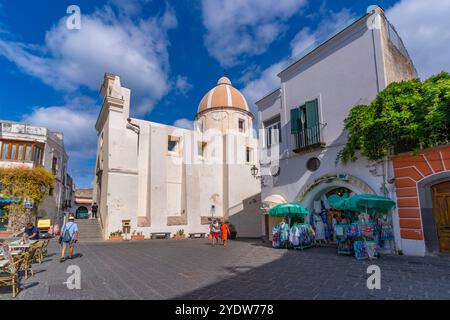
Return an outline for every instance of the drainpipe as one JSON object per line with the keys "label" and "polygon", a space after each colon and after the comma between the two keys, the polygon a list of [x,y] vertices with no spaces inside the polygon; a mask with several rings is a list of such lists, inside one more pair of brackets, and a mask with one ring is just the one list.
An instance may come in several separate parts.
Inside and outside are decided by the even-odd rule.
{"label": "drainpipe", "polygon": [[127,128],[133,131],[138,135],[137,146],[137,154],[139,155],[140,137],[140,126],[131,122],[132,120],[131,118],[127,118],[127,123],[128,121],[126,128]]}

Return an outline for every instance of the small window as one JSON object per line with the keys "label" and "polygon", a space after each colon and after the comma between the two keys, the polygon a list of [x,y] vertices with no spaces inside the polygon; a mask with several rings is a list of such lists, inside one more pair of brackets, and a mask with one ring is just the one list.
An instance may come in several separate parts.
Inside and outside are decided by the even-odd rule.
{"label": "small window", "polygon": [[17,150],[17,145],[15,144],[12,145],[11,154],[11,160],[16,160],[17,158],[16,152]]}
{"label": "small window", "polygon": [[8,144],[4,142],[2,144],[2,160],[6,160],[8,157],[8,150],[9,144]]}
{"label": "small window", "polygon": [[267,148],[273,145],[276,145],[282,142],[281,125],[280,115],[270,120],[264,122],[265,144]]}
{"label": "small window", "polygon": [[252,149],[248,147],[246,149],[246,163],[251,163],[252,161]]}
{"label": "small window", "polygon": [[206,150],[207,142],[200,142],[202,141],[198,142],[198,156],[202,158],[205,158],[206,156]]}
{"label": "small window", "polygon": [[55,157],[53,157],[52,162],[52,172],[55,176],[57,172],[57,158]]}
{"label": "small window", "polygon": [[308,160],[306,165],[308,170],[313,172],[318,170],[320,166],[321,163],[319,159],[315,157],[313,157]]}
{"label": "small window", "polygon": [[243,119],[239,119],[238,125],[239,131],[240,132],[245,132],[245,120]]}
{"label": "small window", "polygon": [[25,156],[24,160],[29,161],[30,161],[30,157],[31,145],[29,144],[27,144],[25,150]]}
{"label": "small window", "polygon": [[168,139],[168,151],[171,152],[176,152],[178,151],[179,139],[178,137],[169,136]]}
{"label": "small window", "polygon": [[53,196],[54,194],[54,189],[55,188],[51,187],[49,189],[49,196]]}

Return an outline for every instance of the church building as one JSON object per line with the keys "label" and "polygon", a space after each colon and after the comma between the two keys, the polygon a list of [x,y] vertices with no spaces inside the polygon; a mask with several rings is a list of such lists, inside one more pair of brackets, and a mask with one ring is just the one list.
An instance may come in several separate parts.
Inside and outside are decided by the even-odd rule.
{"label": "church building", "polygon": [[123,223],[130,223],[131,231],[142,232],[147,237],[156,232],[169,232],[173,235],[182,229],[185,234],[207,232],[211,220],[227,221],[236,228],[237,237],[259,237],[263,232],[263,219],[260,200],[261,182],[252,176],[251,168],[258,163],[258,142],[253,129],[253,116],[243,95],[235,88],[227,77],[222,77],[200,102],[194,121],[194,129],[190,130],[130,117],[130,102],[131,90],[122,86],[119,76],[106,73],[101,90],[103,100],[102,107],[96,123],[98,141],[93,200],[98,202],[100,221],[105,239],[112,232],[122,229]]}

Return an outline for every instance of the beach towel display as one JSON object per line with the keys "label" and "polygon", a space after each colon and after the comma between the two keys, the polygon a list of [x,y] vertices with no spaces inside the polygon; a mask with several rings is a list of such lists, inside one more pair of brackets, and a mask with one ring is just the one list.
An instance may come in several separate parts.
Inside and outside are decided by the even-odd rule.
{"label": "beach towel display", "polygon": [[314,237],[312,228],[309,224],[305,223],[301,224],[297,223],[295,224],[294,224],[290,230],[290,244],[294,249],[298,249],[302,250],[313,246]]}

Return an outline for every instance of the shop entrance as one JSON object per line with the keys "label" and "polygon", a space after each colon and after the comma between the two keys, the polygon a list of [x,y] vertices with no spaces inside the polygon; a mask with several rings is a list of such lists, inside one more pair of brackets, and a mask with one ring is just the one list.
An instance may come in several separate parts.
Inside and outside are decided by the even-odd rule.
{"label": "shop entrance", "polygon": [[80,206],[76,211],[76,219],[88,219],[89,217],[89,213],[87,208],[83,206]]}
{"label": "shop entrance", "polygon": [[433,201],[433,206],[438,236],[440,252],[450,252],[450,181],[437,184],[432,187]]}

